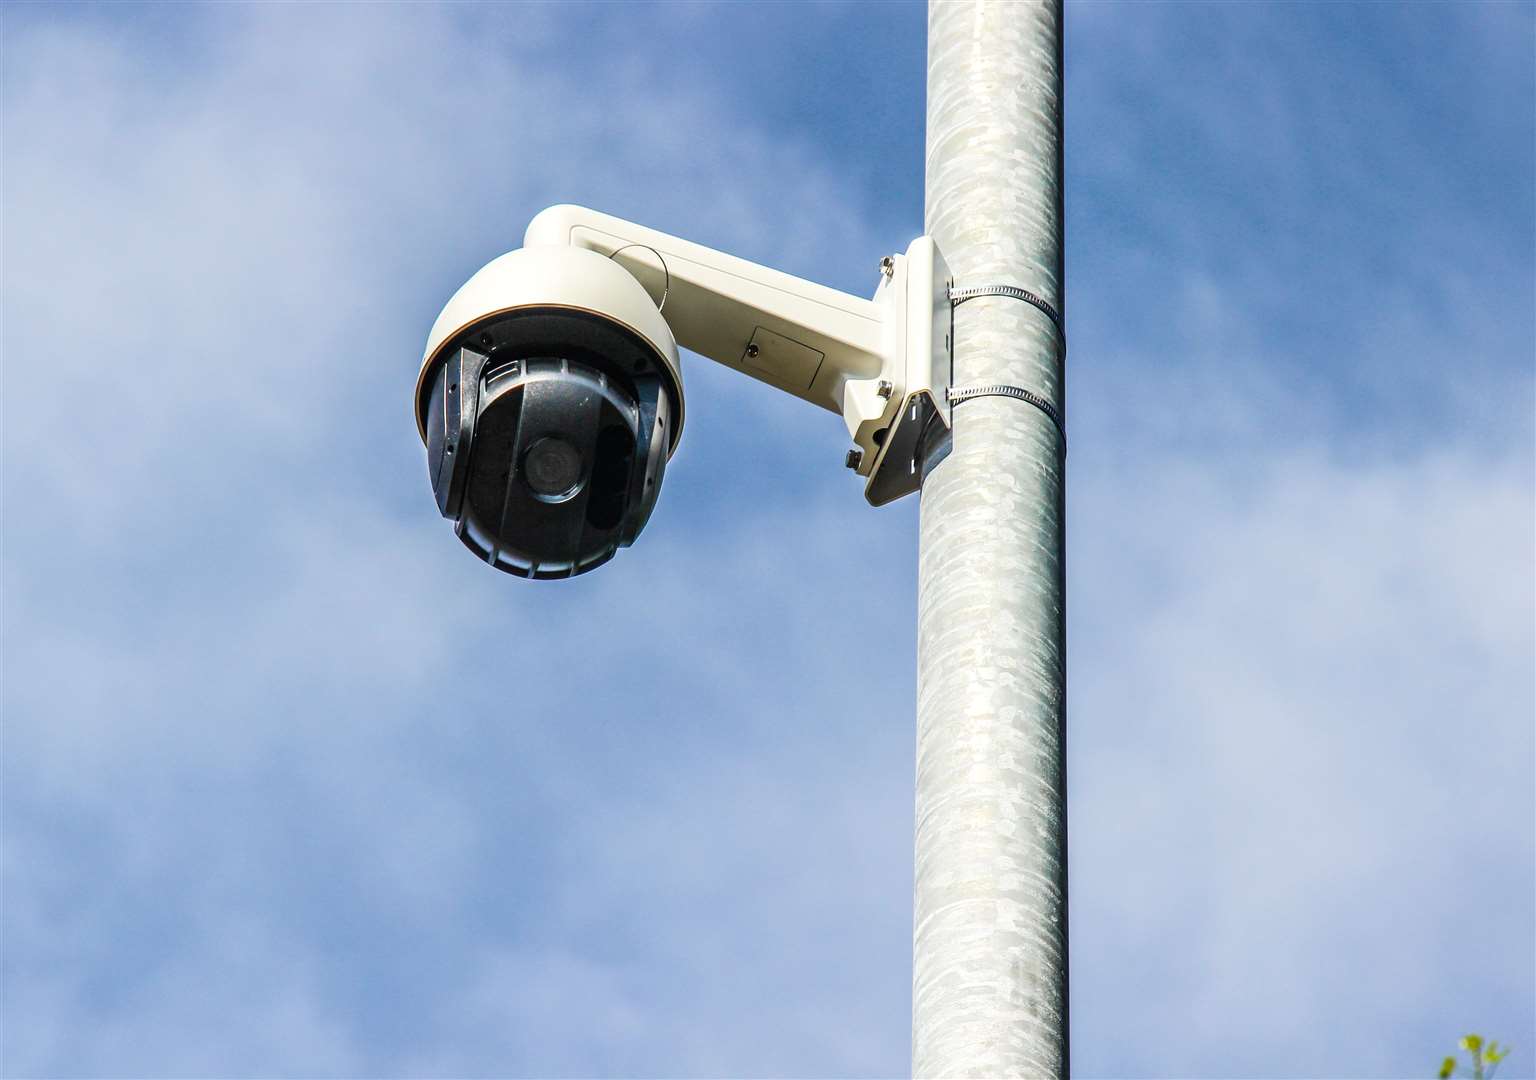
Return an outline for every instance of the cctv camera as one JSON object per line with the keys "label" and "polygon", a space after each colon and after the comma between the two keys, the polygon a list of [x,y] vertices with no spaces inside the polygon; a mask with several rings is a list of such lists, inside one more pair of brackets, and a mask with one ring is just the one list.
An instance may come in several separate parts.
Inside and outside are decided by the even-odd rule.
{"label": "cctv camera", "polygon": [[452,297],[431,330],[417,385],[415,410],[440,511],[466,546],[497,568],[527,578],[567,578],[594,568],[634,541],[650,516],[684,421],[680,345],[843,417],[853,444],[845,463],[866,480],[866,499],[878,506],[918,489],[920,446],[948,424],[949,308],[947,273],[930,237],[916,238],[905,254],[882,259],[874,299],[863,299],[580,206],[553,206],[534,217],[522,248],[489,262]]}
{"label": "cctv camera", "polygon": [[682,385],[676,343],[658,308],[636,278],[605,256],[568,246],[516,250],[489,263],[457,292],[432,328],[418,383],[417,414],[439,509],[465,545],[496,568],[526,578],[567,578],[599,566],[638,536],[656,503],[667,461],[682,430]]}

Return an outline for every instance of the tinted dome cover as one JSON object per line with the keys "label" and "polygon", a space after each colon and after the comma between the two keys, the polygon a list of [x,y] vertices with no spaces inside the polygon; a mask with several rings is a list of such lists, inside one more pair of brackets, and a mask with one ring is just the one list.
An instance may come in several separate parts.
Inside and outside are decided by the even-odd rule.
{"label": "tinted dome cover", "polygon": [[571,577],[600,565],[637,537],[655,504],[671,442],[673,412],[664,371],[648,348],[616,326],[607,335],[560,325],[577,322],[613,325],[580,313],[516,313],[462,335],[468,342],[448,351],[428,384],[426,408],[428,467],[441,513],[455,522],[455,533],[477,556],[508,573],[535,578]]}

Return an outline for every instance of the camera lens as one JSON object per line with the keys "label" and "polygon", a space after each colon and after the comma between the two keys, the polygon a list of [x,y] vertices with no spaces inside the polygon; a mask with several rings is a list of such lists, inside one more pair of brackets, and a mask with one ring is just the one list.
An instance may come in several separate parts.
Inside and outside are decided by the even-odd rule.
{"label": "camera lens", "polygon": [[523,473],[525,481],[536,497],[543,501],[554,503],[563,502],[574,496],[583,483],[581,454],[569,442],[553,437],[544,437],[533,443],[524,456]]}

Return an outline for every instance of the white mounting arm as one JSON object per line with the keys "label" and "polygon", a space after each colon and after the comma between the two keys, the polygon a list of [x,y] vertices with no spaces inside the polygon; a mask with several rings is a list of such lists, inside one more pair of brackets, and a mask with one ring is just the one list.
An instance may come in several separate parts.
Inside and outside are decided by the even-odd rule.
{"label": "white mounting arm", "polygon": [[867,478],[866,497],[877,506],[916,489],[919,481],[913,463],[917,440],[932,415],[949,423],[945,392],[950,382],[948,275],[930,237],[918,237],[903,255],[882,261],[881,280],[872,300],[866,300],[587,208],[560,204],[538,213],[526,230],[525,247],[569,244],[615,258],[655,296],[679,345],[843,416],[856,448],[849,456],[850,466]]}

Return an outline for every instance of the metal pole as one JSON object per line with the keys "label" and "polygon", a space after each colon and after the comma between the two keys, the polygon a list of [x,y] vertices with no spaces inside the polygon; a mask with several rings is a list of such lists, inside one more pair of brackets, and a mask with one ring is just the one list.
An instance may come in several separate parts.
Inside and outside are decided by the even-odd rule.
{"label": "metal pole", "polygon": [[[952,445],[928,453],[921,495],[912,1071],[916,1077],[1064,1077],[1068,1062],[1065,754],[1064,549],[1064,439],[1050,415],[1024,396],[988,392],[954,405]],[[948,263],[957,288],[998,285],[1026,289],[1062,312],[1062,9],[1059,1],[931,0],[928,15],[926,226]],[[1064,416],[1062,348],[1050,317],[1015,296],[986,296],[956,306],[953,325],[954,387],[1014,387],[1037,395]]]}

